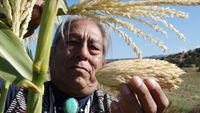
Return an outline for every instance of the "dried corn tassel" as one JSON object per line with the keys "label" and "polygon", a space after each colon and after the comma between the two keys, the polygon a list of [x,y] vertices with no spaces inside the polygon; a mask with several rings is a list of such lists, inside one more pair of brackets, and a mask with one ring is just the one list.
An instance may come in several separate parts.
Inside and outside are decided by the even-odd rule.
{"label": "dried corn tassel", "polygon": [[12,15],[11,7],[9,1],[7,0],[3,0],[2,3],[1,5],[0,3],[1,6],[0,7],[3,7],[1,8],[3,15],[4,13],[7,18],[9,24],[11,24],[12,20],[13,20]]}
{"label": "dried corn tassel", "polygon": [[22,39],[27,31],[29,20],[30,22],[31,18],[33,7],[36,2],[36,0],[3,0],[2,5],[0,2],[0,9],[3,11],[0,11],[2,13],[5,15],[9,23],[9,25],[14,33]]}
{"label": "dried corn tassel", "polygon": [[134,75],[140,76],[143,79],[152,78],[158,82],[161,86],[162,88],[166,88],[170,89],[171,88],[175,88],[175,90],[182,81],[179,77],[181,75],[185,73],[185,72],[174,64],[170,63],[166,61],[161,60],[149,59],[137,59],[135,60],[121,60],[106,64],[104,67],[97,72],[97,78],[100,84],[102,84],[106,86],[114,88],[118,88],[122,83],[124,83],[128,82],[130,78]]}

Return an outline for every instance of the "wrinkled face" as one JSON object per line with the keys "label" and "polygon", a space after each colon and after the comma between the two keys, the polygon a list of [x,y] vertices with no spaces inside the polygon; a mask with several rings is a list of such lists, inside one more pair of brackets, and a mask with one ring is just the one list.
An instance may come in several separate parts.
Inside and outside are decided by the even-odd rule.
{"label": "wrinkled face", "polygon": [[[103,41],[101,32],[99,28],[94,22],[87,20],[77,20],[72,22],[70,27],[69,34],[66,29],[66,31],[64,31],[65,39],[60,38],[58,45],[53,49],[57,49],[55,50],[56,51],[51,53],[51,61],[50,66],[51,78],[56,87],[65,93],[72,96],[78,97],[85,96],[92,93],[97,87],[98,84],[96,78],[95,74],[98,69],[102,67],[104,62],[103,47]],[[69,36],[69,38],[66,37]]]}

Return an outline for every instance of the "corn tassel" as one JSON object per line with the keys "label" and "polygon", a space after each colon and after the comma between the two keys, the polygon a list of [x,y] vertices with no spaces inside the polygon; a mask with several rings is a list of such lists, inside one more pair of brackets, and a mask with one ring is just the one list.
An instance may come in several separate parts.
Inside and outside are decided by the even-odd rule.
{"label": "corn tassel", "polygon": [[178,85],[183,81],[179,78],[180,76],[181,75],[185,73],[185,72],[174,64],[172,64],[166,61],[151,59],[137,59],[135,60],[121,60],[106,64],[102,69],[97,72],[97,78],[100,83],[101,84],[106,86],[111,87],[115,89],[118,89],[121,84],[129,82],[129,79],[134,75],[140,76],[143,79],[151,78],[155,80],[160,84],[162,88],[168,88],[166,89],[174,88],[178,88]]}

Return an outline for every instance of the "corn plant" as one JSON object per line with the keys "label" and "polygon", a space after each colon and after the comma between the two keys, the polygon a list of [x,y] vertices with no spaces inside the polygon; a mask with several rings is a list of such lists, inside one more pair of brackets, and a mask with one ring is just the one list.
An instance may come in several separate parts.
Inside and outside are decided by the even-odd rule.
{"label": "corn plant", "polygon": [[168,7],[171,5],[181,5],[185,6],[196,5],[200,5],[200,0],[151,0],[133,1],[125,2],[118,0],[81,0],[76,4],[71,6],[67,6],[67,1],[63,0],[45,0],[45,5],[43,11],[38,38],[37,45],[36,54],[34,60],[31,60],[26,50],[23,41],[24,35],[26,34],[28,25],[31,18],[31,13],[36,0],[0,0],[0,12],[3,16],[0,15],[0,76],[5,80],[3,88],[1,92],[0,99],[0,112],[3,113],[4,109],[4,105],[9,85],[14,84],[20,86],[26,87],[29,89],[28,94],[27,113],[40,113],[42,109],[42,97],[44,90],[43,84],[45,81],[46,75],[48,68],[50,49],[52,38],[51,39],[54,26],[56,15],[80,15],[85,16],[94,20],[105,24],[115,31],[124,39],[127,44],[131,46],[140,59],[142,58],[142,54],[137,46],[134,42],[132,38],[125,32],[123,28],[127,29],[134,33],[138,36],[156,44],[158,46],[165,52],[168,48],[153,36],[138,28],[133,23],[131,24],[126,21],[128,20],[135,20],[139,22],[148,26],[156,31],[161,33],[166,36],[167,32],[163,28],[153,22],[160,22],[168,28],[176,33],[180,39],[185,39],[185,36],[180,32],[171,24],[166,21],[165,18],[170,18],[174,17],[183,18],[187,18],[188,16],[186,13],[173,8]]}
{"label": "corn plant", "polygon": [[[42,14],[41,24],[38,39],[36,55],[34,61],[31,60],[25,50],[22,41],[21,41],[25,33],[28,26],[26,21],[30,21],[30,15],[36,0],[13,0],[15,1],[9,0],[3,0],[1,6],[1,10],[6,17],[6,19],[1,21],[1,28],[0,33],[1,41],[1,47],[0,52],[2,63],[4,60],[4,63],[1,67],[1,71],[0,76],[6,80],[2,93],[0,102],[3,103],[5,102],[6,94],[8,87],[11,83],[21,86],[28,87],[29,89],[28,94],[27,113],[40,113],[42,109],[42,95],[44,91],[43,85],[48,68],[50,49],[52,39],[51,39],[54,26],[55,19],[59,8],[62,8],[61,12],[67,10],[65,6],[65,1],[59,0],[49,0],[45,1],[44,12],[46,12]],[[24,9],[21,14],[20,12],[23,8],[19,10],[19,4],[25,4],[24,7],[33,6],[29,9]],[[2,66],[6,64],[9,67],[5,68]],[[10,67],[14,70],[10,74]],[[4,106],[2,106],[1,111],[3,113]],[[14,13],[6,13],[12,11]],[[22,17],[22,21],[18,21],[21,19]],[[25,15],[25,17],[22,16]]]}

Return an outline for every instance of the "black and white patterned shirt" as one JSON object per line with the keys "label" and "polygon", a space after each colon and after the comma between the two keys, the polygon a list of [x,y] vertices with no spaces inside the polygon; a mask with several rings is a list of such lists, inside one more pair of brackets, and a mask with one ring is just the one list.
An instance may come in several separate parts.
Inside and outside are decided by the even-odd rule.
{"label": "black and white patterned shirt", "polygon": [[[94,92],[92,95],[86,96],[87,97],[77,99],[79,104],[79,112],[77,113],[84,113],[84,110],[88,101],[89,99],[90,101],[89,113],[110,113],[110,109],[111,103],[112,101],[116,101],[118,100],[114,97],[104,92],[103,90],[99,89],[95,91]],[[45,92],[43,98],[43,108],[42,112],[45,113],[64,113],[63,108],[63,101],[70,97],[63,94],[54,87],[51,82],[47,82],[46,84],[45,82]],[[8,94],[9,95],[15,94],[14,98],[12,100],[10,99],[8,100],[12,102],[6,102],[11,104],[6,104],[6,113],[24,113],[26,112],[27,90],[24,88],[18,88],[18,90],[15,89],[16,93]],[[12,87],[11,89],[13,90]]]}

